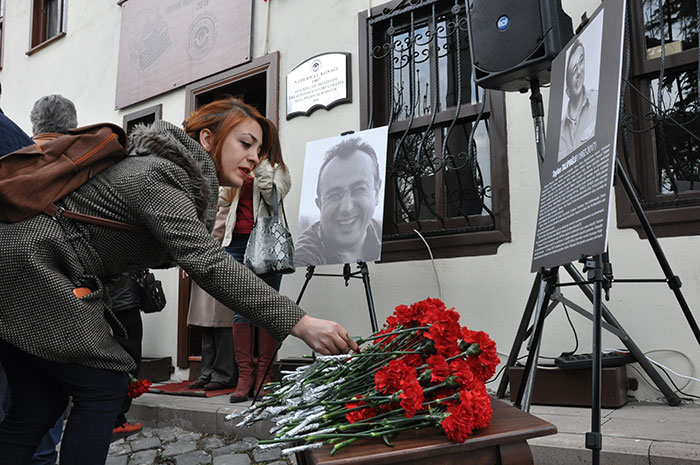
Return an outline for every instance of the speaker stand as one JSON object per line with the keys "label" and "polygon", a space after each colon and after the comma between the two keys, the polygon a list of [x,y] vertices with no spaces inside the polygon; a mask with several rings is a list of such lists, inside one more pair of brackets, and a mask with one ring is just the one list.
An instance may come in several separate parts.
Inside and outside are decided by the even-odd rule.
{"label": "speaker stand", "polygon": [[[593,304],[593,313],[591,317],[593,324],[592,357],[592,397],[591,432],[586,433],[585,447],[592,450],[593,465],[599,464],[602,445],[601,424],[601,329],[604,325],[602,318],[606,319],[608,326],[617,329],[615,333],[665,396],[670,406],[680,405],[681,399],[668,386],[609,311],[602,303],[603,288],[607,294],[613,280],[612,270],[606,253],[602,255],[586,258],[584,270],[590,272],[585,282],[571,262],[563,266],[574,280],[572,284],[580,287]],[[559,266],[538,271],[506,367],[514,366],[526,333],[532,332],[527,327],[532,316],[533,307],[537,301],[534,330],[530,337],[528,358],[515,404],[518,408],[529,411],[545,317],[557,306],[553,301],[558,283]],[[616,280],[620,282],[666,282],[675,295],[696,339],[700,345],[700,331],[680,290],[680,279],[674,275],[626,174],[619,159],[616,157],[616,173],[636,213],[665,276],[664,280]],[[534,124],[540,172],[544,159],[544,111],[538,82],[533,79],[530,99]],[[508,373],[506,369],[497,392],[497,397],[503,397],[508,380]],[[594,284],[592,292],[587,284]]]}

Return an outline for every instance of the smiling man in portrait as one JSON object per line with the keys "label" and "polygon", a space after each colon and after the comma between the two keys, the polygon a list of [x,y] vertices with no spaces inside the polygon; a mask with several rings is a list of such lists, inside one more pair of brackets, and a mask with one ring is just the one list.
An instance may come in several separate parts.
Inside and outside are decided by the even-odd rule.
{"label": "smiling man in portrait", "polygon": [[326,152],[318,173],[315,203],[320,213],[320,219],[302,232],[297,241],[295,255],[295,266],[364,262],[379,260],[381,248],[381,223],[372,217],[379,202],[379,195],[382,182],[376,152],[372,146],[358,137],[352,137],[341,141]]}

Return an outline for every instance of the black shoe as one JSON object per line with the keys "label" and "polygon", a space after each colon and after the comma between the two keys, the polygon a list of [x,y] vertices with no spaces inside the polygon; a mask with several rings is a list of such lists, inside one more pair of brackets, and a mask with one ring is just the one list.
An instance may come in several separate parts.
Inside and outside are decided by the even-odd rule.
{"label": "black shoe", "polygon": [[188,385],[188,389],[201,389],[205,387],[209,382],[210,381],[199,379],[198,379]]}
{"label": "black shoe", "polygon": [[204,391],[211,391],[224,389],[231,388],[232,386],[222,383],[214,381],[208,383],[203,387]]}

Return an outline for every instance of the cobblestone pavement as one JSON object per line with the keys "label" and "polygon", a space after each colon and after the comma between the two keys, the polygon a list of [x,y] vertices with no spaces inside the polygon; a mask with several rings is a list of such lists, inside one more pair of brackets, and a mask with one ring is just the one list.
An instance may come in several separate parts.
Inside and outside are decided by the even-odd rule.
{"label": "cobblestone pavement", "polygon": [[111,443],[108,458],[105,465],[259,465],[297,465],[294,456],[283,456],[279,447],[261,449],[256,438],[248,437],[242,438],[189,432],[177,427],[166,427],[162,428],[148,428]]}

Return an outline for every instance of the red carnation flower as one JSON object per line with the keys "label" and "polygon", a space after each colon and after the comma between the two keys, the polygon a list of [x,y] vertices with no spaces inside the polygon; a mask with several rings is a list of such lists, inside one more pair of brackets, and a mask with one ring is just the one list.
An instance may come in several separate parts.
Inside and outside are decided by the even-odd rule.
{"label": "red carnation flower", "polygon": [[448,365],[444,356],[436,354],[431,356],[426,360],[430,369],[432,370],[431,381],[436,382],[441,382],[445,380],[451,373]]}
{"label": "red carnation flower", "polygon": [[[459,334],[459,326],[454,324],[454,322],[446,321],[438,321],[433,323],[428,331],[424,336],[434,342],[435,350],[440,354],[446,357],[453,357],[461,352],[458,345],[457,338]],[[444,314],[450,311],[445,311]]]}
{"label": "red carnation flower", "polygon": [[452,374],[456,376],[458,385],[459,385],[460,389],[470,389],[474,385],[475,377],[472,370],[472,366],[465,360],[460,357],[449,362],[449,368]]}
{"label": "red carnation flower", "polygon": [[415,306],[419,309],[418,314],[418,324],[421,326],[425,326],[439,320],[440,313],[445,310],[446,306],[442,301],[438,299],[429,298],[412,305]]}
{"label": "red carnation flower", "polygon": [[474,419],[474,425],[475,429],[485,428],[490,423],[493,411],[490,398],[484,384],[477,383],[472,392],[472,407]]}
{"label": "red carnation flower", "polygon": [[418,354],[410,354],[401,358],[407,365],[414,368],[418,368],[424,364],[423,358]]}
{"label": "red carnation flower", "polygon": [[377,391],[385,393],[392,393],[401,389],[401,384],[406,380],[415,380],[417,383],[417,374],[415,369],[409,366],[402,360],[392,360],[375,374],[375,386]]}
{"label": "red carnation flower", "polygon": [[478,344],[480,351],[479,356],[470,356],[468,360],[476,377],[480,380],[486,381],[494,375],[497,366],[500,362],[496,349],[495,342],[490,338],[488,334],[482,331],[472,331],[465,327],[461,329],[462,339],[469,344]]}
{"label": "red carnation flower", "polygon": [[133,399],[136,398],[149,391],[149,389],[152,384],[149,380],[139,380],[130,375],[129,374],[130,382],[128,386],[127,396]]}
{"label": "red carnation flower", "polygon": [[419,313],[419,309],[414,305],[408,306],[404,305],[400,305],[395,308],[394,315],[399,323],[406,328],[417,326],[418,322]]}
{"label": "red carnation flower", "polygon": [[405,411],[405,416],[409,418],[413,417],[417,411],[421,410],[424,399],[423,389],[416,380],[408,380],[403,383],[402,389],[400,405]]}
{"label": "red carnation flower", "polygon": [[462,400],[459,404],[447,407],[448,416],[441,421],[441,426],[448,438],[453,441],[460,442],[464,442],[472,432],[474,428],[473,423],[473,418],[471,404]]}
{"label": "red carnation flower", "polygon": [[[364,420],[376,416],[378,412],[376,408],[371,406],[366,408],[362,408],[348,412],[344,415],[349,423],[354,423],[358,421]],[[358,400],[357,402],[349,402],[345,404],[346,409],[353,409],[359,407],[366,406],[370,405],[367,402],[360,400],[362,396],[357,396]]]}

